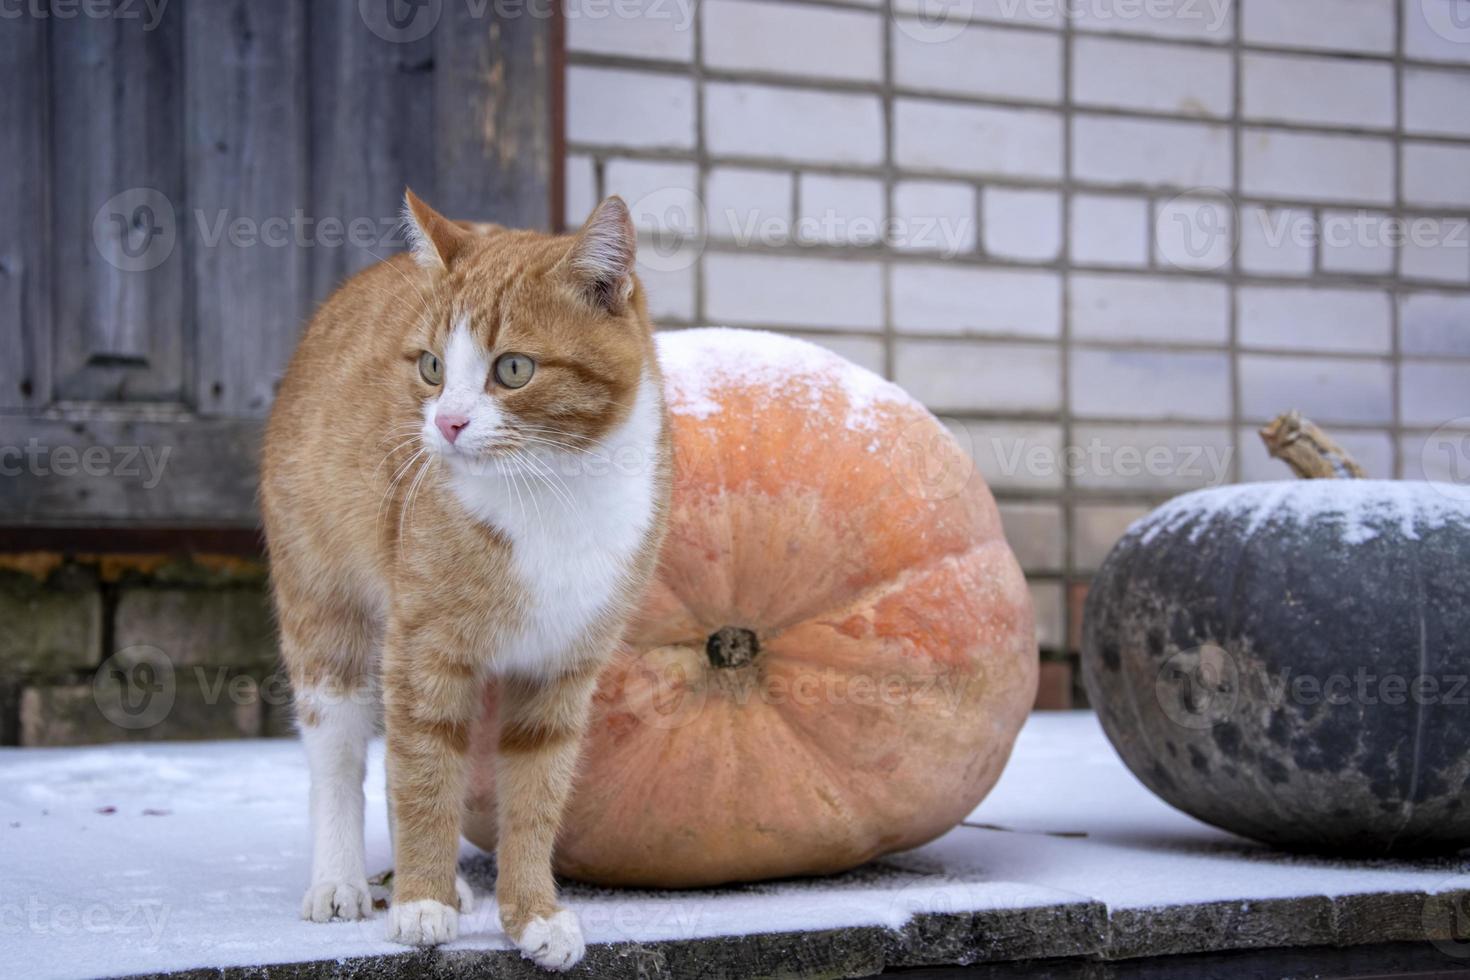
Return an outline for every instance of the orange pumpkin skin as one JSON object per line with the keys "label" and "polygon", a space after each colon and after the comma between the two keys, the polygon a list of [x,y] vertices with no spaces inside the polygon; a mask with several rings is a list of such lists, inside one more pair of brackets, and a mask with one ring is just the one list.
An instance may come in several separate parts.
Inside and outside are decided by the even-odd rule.
{"label": "orange pumpkin skin", "polygon": [[[695,330],[661,336],[675,449],[675,484],[660,573],[621,649],[601,677],[576,788],[558,841],[557,870],[568,877],[605,885],[679,887],[842,871],[880,855],[926,843],[963,820],[996,782],[1036,693],[1037,651],[1029,593],[985,484],[938,421],[894,386],[810,344],[756,331]],[[495,689],[489,686],[484,718],[474,734],[466,837],[486,850],[494,848]],[[728,626],[753,632],[759,650],[742,666],[716,666],[709,638]]]}

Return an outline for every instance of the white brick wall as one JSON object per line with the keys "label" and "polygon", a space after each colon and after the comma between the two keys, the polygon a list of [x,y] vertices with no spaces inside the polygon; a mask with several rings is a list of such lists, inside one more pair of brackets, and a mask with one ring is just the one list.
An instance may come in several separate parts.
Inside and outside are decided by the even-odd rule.
{"label": "white brick wall", "polygon": [[645,243],[641,269],[653,312],[667,329],[718,322],[795,332],[896,380],[943,415],[990,482],[1045,613],[1047,643],[1062,644],[1080,587],[1126,523],[1172,493],[1225,480],[1284,478],[1288,472],[1261,449],[1255,427],[1293,406],[1330,429],[1376,477],[1454,476],[1425,447],[1446,423],[1470,434],[1470,22],[1456,13],[1468,0],[975,0],[943,7],[924,0],[628,0],[597,19],[592,0],[569,0],[565,220],[576,225],[602,195],[619,191],[633,204]]}

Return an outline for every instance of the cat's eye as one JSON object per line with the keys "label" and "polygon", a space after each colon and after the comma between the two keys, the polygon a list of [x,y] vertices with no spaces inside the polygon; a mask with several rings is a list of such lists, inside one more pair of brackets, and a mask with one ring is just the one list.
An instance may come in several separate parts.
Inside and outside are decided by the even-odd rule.
{"label": "cat's eye", "polygon": [[529,382],[535,370],[535,362],[530,358],[521,354],[507,354],[497,360],[494,368],[496,377],[500,384],[511,389],[521,388]]}
{"label": "cat's eye", "polygon": [[443,368],[442,363],[436,355],[428,351],[424,351],[419,358],[418,365],[421,376],[428,384],[437,386],[443,383]]}

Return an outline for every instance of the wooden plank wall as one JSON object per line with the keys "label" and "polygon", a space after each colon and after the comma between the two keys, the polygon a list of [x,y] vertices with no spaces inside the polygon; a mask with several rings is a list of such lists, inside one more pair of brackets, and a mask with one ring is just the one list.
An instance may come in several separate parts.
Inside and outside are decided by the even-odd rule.
{"label": "wooden plank wall", "polygon": [[0,29],[0,150],[12,164],[0,170],[0,284],[0,450],[29,443],[115,449],[145,443],[171,447],[165,479],[145,489],[146,473],[71,480],[28,472],[0,477],[0,523],[249,524],[255,520],[254,471],[260,427],[296,338],[310,313],[345,277],[402,247],[397,218],[406,184],[448,214],[550,229],[560,170],[555,75],[560,69],[560,22],[526,14],[497,21],[494,5],[449,0],[412,9],[439,13],[426,31],[385,29],[371,0],[193,0],[166,6],[156,26],[131,17],[20,17]]}

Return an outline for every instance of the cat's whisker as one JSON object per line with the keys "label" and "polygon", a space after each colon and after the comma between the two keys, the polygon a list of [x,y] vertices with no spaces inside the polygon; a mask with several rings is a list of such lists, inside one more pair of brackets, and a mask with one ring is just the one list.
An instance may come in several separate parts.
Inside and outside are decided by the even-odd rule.
{"label": "cat's whisker", "polygon": [[429,452],[426,447],[419,450],[409,457],[398,470],[385,489],[379,504],[376,523],[381,524],[392,501],[395,489],[399,486],[416,461]]}
{"label": "cat's whisker", "polygon": [[425,476],[432,468],[435,459],[431,457],[420,467],[405,497],[404,503],[400,511],[398,538],[398,549],[401,554],[403,550],[403,538],[405,527],[411,523],[410,515],[414,498]]}

